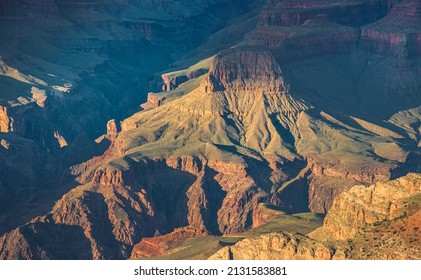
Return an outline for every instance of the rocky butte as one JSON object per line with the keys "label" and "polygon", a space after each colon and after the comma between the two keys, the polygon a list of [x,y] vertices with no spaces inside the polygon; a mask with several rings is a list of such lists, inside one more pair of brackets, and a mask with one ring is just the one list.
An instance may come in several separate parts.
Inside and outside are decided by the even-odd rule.
{"label": "rocky butte", "polygon": [[[32,19],[38,35],[29,51],[6,29],[1,33],[17,46],[1,45],[2,55],[0,99],[0,199],[16,206],[1,206],[0,259],[126,259],[130,258],[219,259],[414,259],[420,258],[419,213],[421,86],[419,42],[418,37],[420,1],[377,0],[223,1],[143,1],[122,2],[84,1],[79,3],[64,1],[21,1],[1,5],[1,21],[22,24],[20,14],[49,14],[44,22],[39,16]],[[20,41],[27,42],[32,34],[21,34]],[[11,180],[20,176],[22,183]]]}

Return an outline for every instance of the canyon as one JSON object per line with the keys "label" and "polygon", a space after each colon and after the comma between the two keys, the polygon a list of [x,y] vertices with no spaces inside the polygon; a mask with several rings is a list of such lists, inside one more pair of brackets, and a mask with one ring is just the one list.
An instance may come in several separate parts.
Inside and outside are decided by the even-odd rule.
{"label": "canyon", "polygon": [[[360,0],[176,1],[87,1],[22,0],[0,2],[0,84],[0,259],[117,259],[162,257],[178,251],[176,242],[225,238],[230,241],[218,241],[205,259],[404,259],[420,257],[418,208],[421,135],[420,61],[421,43],[421,0]],[[311,231],[279,230],[252,236],[276,217],[314,226]],[[317,218],[305,219],[295,215],[308,212],[326,214],[322,226]],[[369,249],[371,243],[379,249],[379,254]],[[378,237],[384,231],[391,241]],[[23,28],[28,21],[34,26],[29,30]],[[367,251],[355,251],[359,245]]]}

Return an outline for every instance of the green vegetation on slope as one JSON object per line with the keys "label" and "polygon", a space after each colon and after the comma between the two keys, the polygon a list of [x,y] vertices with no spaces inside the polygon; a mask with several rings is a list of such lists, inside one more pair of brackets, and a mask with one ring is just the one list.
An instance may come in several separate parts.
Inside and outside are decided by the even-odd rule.
{"label": "green vegetation on slope", "polygon": [[290,215],[281,212],[277,207],[269,205],[262,205],[273,213],[279,212],[271,218],[264,225],[254,228],[240,234],[224,236],[209,236],[178,240],[173,242],[169,245],[170,249],[170,254],[148,258],[146,259],[173,260],[200,259],[206,259],[215,253],[220,249],[226,246],[230,246],[245,238],[256,237],[265,234],[284,231],[291,232],[296,232],[304,235],[322,226],[324,215],[315,213],[301,213]]}

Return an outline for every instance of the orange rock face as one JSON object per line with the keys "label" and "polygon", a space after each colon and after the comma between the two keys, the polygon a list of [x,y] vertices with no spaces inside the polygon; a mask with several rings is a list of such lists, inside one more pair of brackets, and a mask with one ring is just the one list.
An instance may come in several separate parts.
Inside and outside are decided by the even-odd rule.
{"label": "orange rock face", "polygon": [[211,260],[293,260],[331,260],[335,256],[335,251],[323,244],[307,238],[303,236],[284,233],[273,233],[275,234],[264,235],[260,237],[242,240],[233,246],[225,247],[209,258]]}
{"label": "orange rock face", "polygon": [[0,106],[0,132],[8,132],[12,130],[12,124],[13,120],[9,117],[8,113],[8,109],[6,107]]}
{"label": "orange rock face", "polygon": [[[359,229],[367,225],[397,218],[401,215],[397,210],[402,208],[405,199],[421,194],[421,183],[419,174],[410,174],[406,176],[389,182],[379,182],[368,187],[362,186],[355,186],[339,195],[335,200],[325,219],[323,228],[318,231],[327,231],[335,239],[341,240],[354,237],[357,233]],[[413,219],[417,220],[416,215]]]}

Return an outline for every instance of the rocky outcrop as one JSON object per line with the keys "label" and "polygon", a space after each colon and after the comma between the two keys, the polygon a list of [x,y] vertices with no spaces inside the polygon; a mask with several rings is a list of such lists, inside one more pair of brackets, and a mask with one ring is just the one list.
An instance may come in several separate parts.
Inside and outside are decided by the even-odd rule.
{"label": "rocky outcrop", "polygon": [[152,92],[149,92],[147,98],[147,103],[143,104],[142,105],[142,106],[144,109],[155,108],[159,107],[164,104],[165,100],[165,97],[161,97],[156,94]]}
{"label": "rocky outcrop", "polygon": [[67,147],[68,145],[68,144],[65,138],[61,135],[60,134],[58,131],[54,131],[54,138],[56,138],[59,146],[60,148]]}
{"label": "rocky outcrop", "polygon": [[114,142],[117,137],[119,132],[121,131],[120,125],[115,119],[111,119],[113,120],[108,121],[106,127],[106,137],[112,142]]}
{"label": "rocky outcrop", "polygon": [[259,90],[268,93],[278,93],[286,90],[283,84],[283,80],[277,78],[281,78],[281,70],[273,55],[268,51],[262,51],[251,48],[225,51],[215,57],[209,71],[208,77],[202,85],[205,92],[211,92],[227,90]]}
{"label": "rocky outcrop", "polygon": [[211,79],[219,82],[224,86],[236,81],[253,80],[258,80],[269,81],[277,79],[281,73],[280,67],[271,53],[258,50],[249,50],[245,49],[244,51],[238,50],[227,51],[216,56],[209,71]]}
{"label": "rocky outcrop", "polygon": [[9,117],[7,107],[0,106],[0,132],[2,132],[6,133],[12,131],[13,131],[13,119]]}
{"label": "rocky outcrop", "polygon": [[[112,145],[114,144],[119,132],[121,131],[120,123],[118,122],[114,119],[107,121],[106,128],[106,134],[102,135],[95,140],[96,143],[99,144],[99,149],[102,150],[102,154],[106,150]],[[104,155],[103,154],[102,159],[111,157],[109,156],[111,155]],[[90,161],[93,162],[97,162],[99,161],[94,159]],[[89,165],[91,163],[86,162],[85,165]],[[78,169],[77,167],[73,167],[74,170]],[[82,142],[82,139],[76,139],[79,140]],[[116,150],[118,151],[118,147]]]}
{"label": "rocky outcrop", "polygon": [[402,208],[403,200],[421,193],[421,179],[419,174],[411,174],[389,182],[379,182],[368,187],[362,186],[355,186],[349,190],[339,195],[335,200],[331,209],[325,219],[323,227],[315,231],[311,236],[331,236],[332,238],[341,240],[354,237],[358,230],[368,225],[398,218],[400,214],[397,209]]}
{"label": "rocky outcrop", "polygon": [[228,246],[223,248],[209,258],[211,260],[328,260],[337,258],[340,254],[340,252],[336,252],[333,248],[326,246],[320,242],[308,238],[299,234],[281,233],[272,233],[274,234],[263,235],[260,237],[244,239],[233,246]]}
{"label": "rocky outcrop", "polygon": [[209,69],[197,69],[195,70],[189,71],[180,75],[174,74],[165,74],[161,75],[162,80],[163,82],[162,91],[170,91],[176,89],[179,85],[192,79],[198,78],[199,77],[207,73]]}

